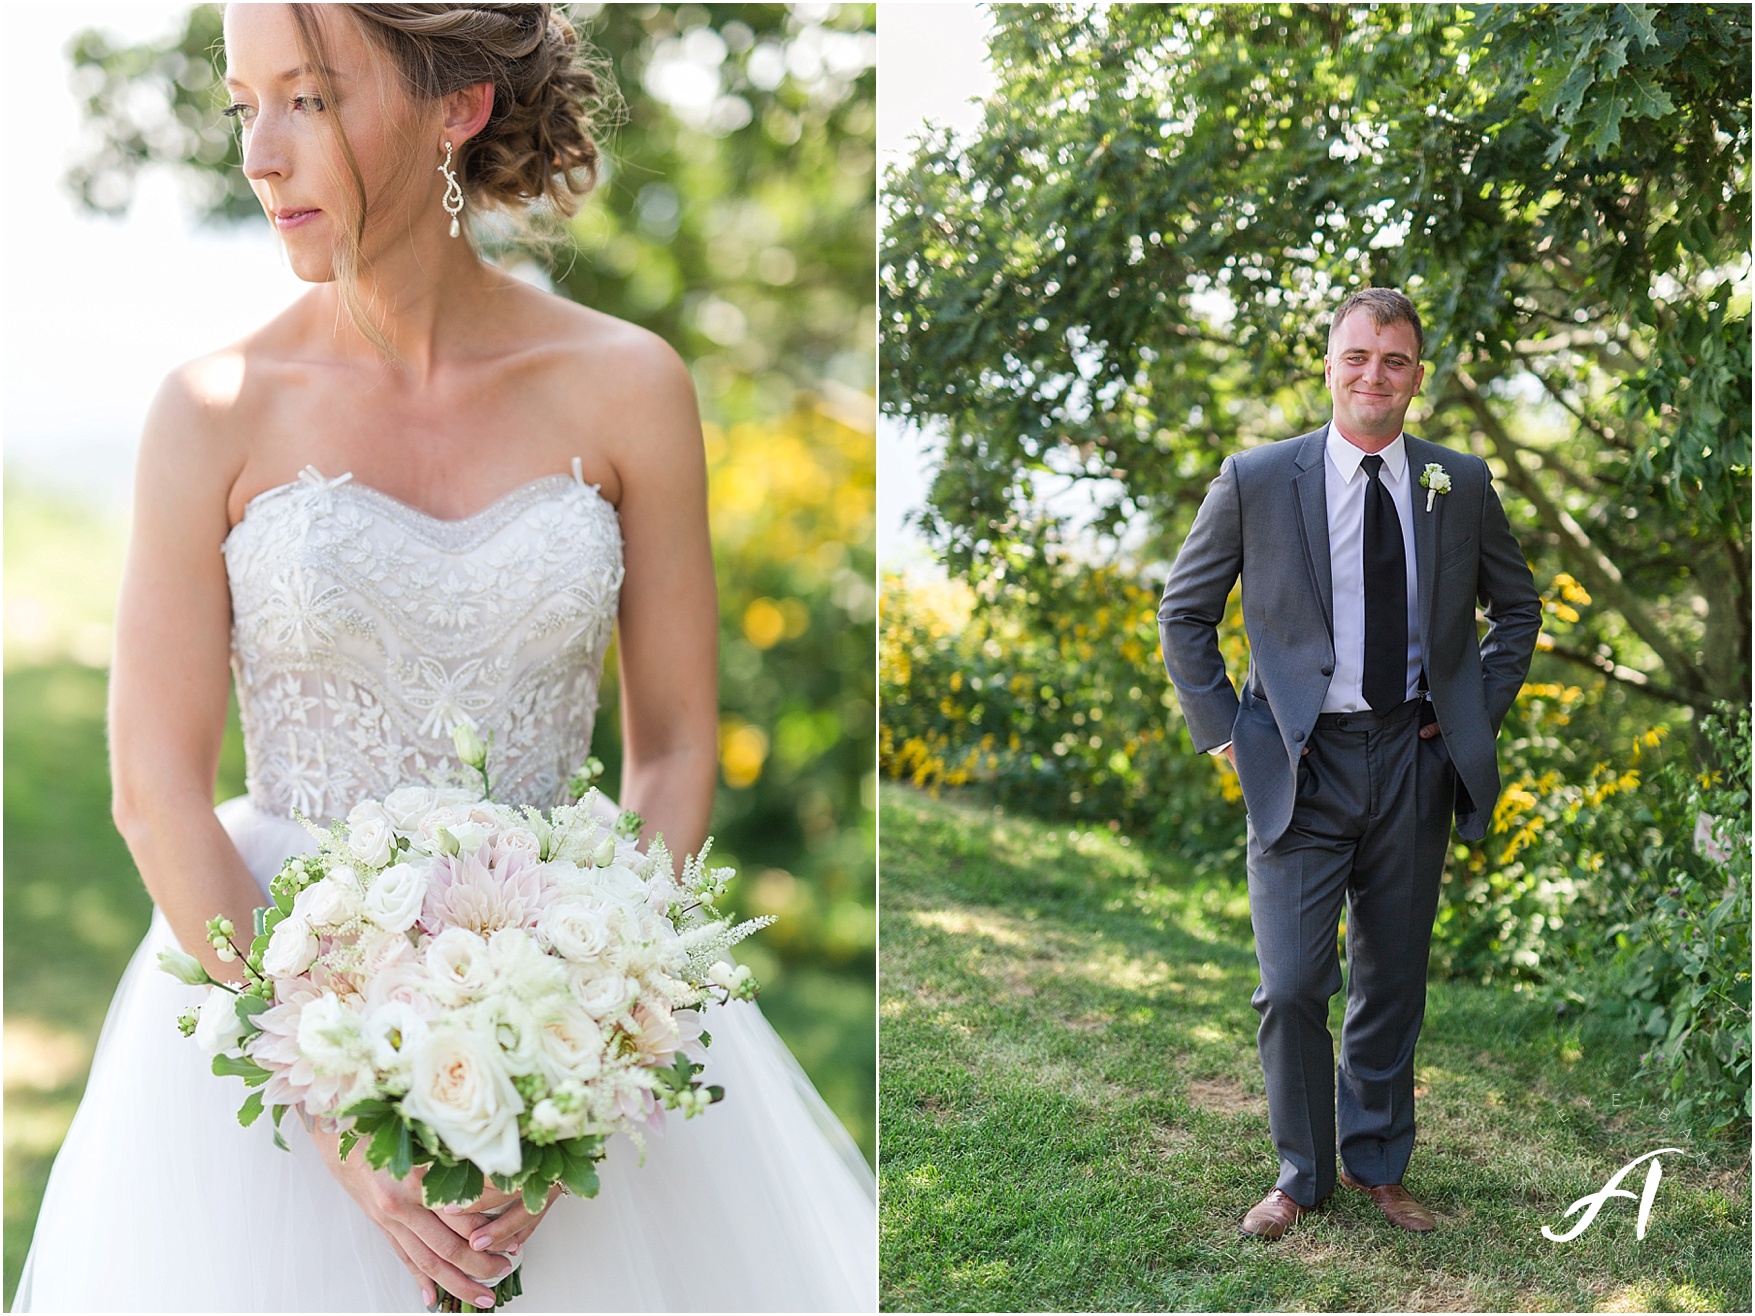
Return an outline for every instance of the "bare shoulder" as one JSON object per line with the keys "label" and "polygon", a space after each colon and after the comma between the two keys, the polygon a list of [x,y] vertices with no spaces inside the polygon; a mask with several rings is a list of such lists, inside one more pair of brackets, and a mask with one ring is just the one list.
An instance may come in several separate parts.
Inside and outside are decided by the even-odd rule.
{"label": "bare shoulder", "polygon": [[252,440],[260,434],[286,379],[306,298],[301,298],[267,323],[234,342],[175,367],[164,379],[148,413],[141,442],[139,479],[155,481],[166,474],[202,490],[214,485],[229,493],[250,457]]}
{"label": "bare shoulder", "polygon": [[621,472],[655,461],[668,462],[689,456],[700,461],[702,444],[694,384],[688,368],[676,350],[660,336],[636,324],[557,297],[546,297],[544,375],[555,383],[557,405],[586,426],[596,448]]}
{"label": "bare shoulder", "polygon": [[225,498],[247,455],[240,440],[239,412],[244,406],[249,365],[247,346],[240,342],[181,364],[167,374],[151,402],[142,430],[136,473],[137,500],[170,505],[201,520],[225,516]]}

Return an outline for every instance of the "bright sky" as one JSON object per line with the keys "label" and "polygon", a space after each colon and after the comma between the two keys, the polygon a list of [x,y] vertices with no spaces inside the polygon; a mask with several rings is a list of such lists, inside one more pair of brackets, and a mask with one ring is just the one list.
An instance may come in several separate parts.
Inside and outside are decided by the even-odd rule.
{"label": "bright sky", "polygon": [[[967,134],[979,123],[979,99],[990,93],[994,81],[985,61],[988,21],[982,7],[972,4],[884,3],[879,12],[878,148],[881,172],[905,156],[909,144],[929,122]],[[883,567],[918,565],[928,561],[926,550],[914,530],[903,523],[906,513],[922,504],[930,482],[932,443],[921,431],[880,415],[878,433],[878,555]]]}
{"label": "bright sky", "polygon": [[10,233],[0,252],[0,298],[6,309],[0,332],[0,401],[7,475],[85,495],[105,506],[126,505],[139,426],[158,383],[173,366],[230,341],[273,315],[304,287],[285,266],[265,223],[206,230],[193,224],[174,180],[160,172],[145,174],[129,216],[118,221],[87,216],[76,207],[61,180],[81,141],[81,110],[69,88],[66,46],[77,30],[96,26],[132,42],[171,32],[184,6],[144,2],[0,5],[0,209]]}

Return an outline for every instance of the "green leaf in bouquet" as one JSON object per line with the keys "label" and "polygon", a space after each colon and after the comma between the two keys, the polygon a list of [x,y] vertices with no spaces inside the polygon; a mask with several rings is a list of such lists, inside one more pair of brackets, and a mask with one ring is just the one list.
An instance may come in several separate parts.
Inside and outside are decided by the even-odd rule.
{"label": "green leaf in bouquet", "polygon": [[484,1184],[482,1172],[471,1162],[464,1161],[453,1164],[434,1163],[424,1177],[422,1184],[424,1204],[430,1208],[453,1203],[466,1204],[476,1202],[482,1195]]}
{"label": "green leaf in bouquet", "polygon": [[249,993],[243,993],[234,998],[234,1010],[241,1023],[254,1032],[260,1032],[260,1026],[254,1021],[254,1016],[261,1013],[269,1008],[269,1002],[259,996]]}
{"label": "green leaf in bouquet", "polygon": [[411,1133],[406,1124],[398,1122],[396,1142],[389,1167],[393,1175],[399,1179],[404,1178],[413,1167],[413,1151]]}
{"label": "green leaf in bouquet", "polygon": [[572,1193],[582,1198],[594,1197],[599,1189],[599,1180],[594,1161],[590,1159],[577,1159],[568,1161],[566,1169],[560,1180]]}
{"label": "green leaf in bouquet", "polygon": [[351,1118],[357,1121],[364,1120],[375,1120],[385,1115],[394,1114],[394,1108],[390,1103],[374,1098],[356,1102],[341,1111],[340,1115],[345,1118]]}
{"label": "green leaf in bouquet", "polygon": [[242,1078],[248,1085],[254,1087],[266,1082],[270,1076],[270,1071],[246,1057],[221,1054],[213,1058],[211,1067],[214,1074],[220,1076],[234,1076]]}
{"label": "green leaf in bouquet", "polygon": [[267,932],[264,921],[269,907],[265,906],[255,908],[252,915],[253,929],[253,937],[262,938]]}
{"label": "green leaf in bouquet", "polygon": [[552,1181],[546,1181],[539,1178],[533,1178],[524,1184],[522,1191],[522,1198],[525,1209],[532,1215],[540,1214],[545,1208]]}
{"label": "green leaf in bouquet", "polygon": [[237,1118],[240,1125],[247,1127],[252,1124],[263,1113],[264,1105],[263,1094],[259,1091],[252,1090],[247,1096],[239,1110]]}
{"label": "green leaf in bouquet", "polygon": [[370,1134],[371,1141],[367,1149],[367,1162],[374,1169],[386,1169],[400,1160],[405,1166],[396,1177],[404,1177],[412,1163],[412,1150],[406,1125],[399,1119],[393,1117],[375,1121]]}
{"label": "green leaf in bouquet", "polygon": [[361,1139],[361,1135],[354,1129],[350,1128],[341,1132],[338,1144],[339,1157],[345,1161],[354,1147]]}
{"label": "green leaf in bouquet", "polygon": [[719,1102],[724,1099],[725,1093],[723,1086],[719,1085],[708,1085],[705,1089],[709,1095],[710,1104]]}

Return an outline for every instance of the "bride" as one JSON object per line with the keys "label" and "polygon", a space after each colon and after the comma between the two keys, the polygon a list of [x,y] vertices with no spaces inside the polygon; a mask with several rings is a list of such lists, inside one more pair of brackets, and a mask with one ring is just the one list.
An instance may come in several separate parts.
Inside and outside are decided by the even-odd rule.
{"label": "bride", "polygon": [[[710,1075],[727,1100],[650,1142],[643,1166],[632,1146],[612,1145],[597,1198],[559,1197],[535,1217],[496,1192],[457,1214],[425,1209],[417,1185],[337,1157],[336,1135],[287,1125],[291,1154],[236,1122],[237,1084],[214,1077],[174,1020],[198,994],[155,968],[158,948],[178,942],[219,978],[235,974],[205,943],[205,922],[218,914],[245,928],[280,862],[312,844],[291,813],[326,820],[450,761],[450,729],[462,720],[495,734],[498,797],[548,807],[589,746],[604,648],[619,626],[626,751],[623,800],[681,853],[705,839],[716,768],[716,603],[707,524],[703,443],[689,376],[673,350],[646,331],[526,286],[480,259],[452,220],[461,208],[573,207],[597,164],[584,109],[596,92],[568,24],[546,4],[292,6],[230,5],[224,52],[246,174],[309,292],[254,335],[174,372],[154,403],[141,440],[133,536],[119,605],[109,721],[116,820],[157,907],[111,1006],[82,1103],[52,1172],[14,1307],[18,1310],[409,1310],[435,1302],[435,1284],[478,1306],[492,1305],[492,1282],[522,1263],[525,1310],[858,1310],[876,1305],[876,1231],[871,1178],[856,1150],[754,1005],[711,1007]],[[249,762],[247,796],[211,808],[230,664]]]}

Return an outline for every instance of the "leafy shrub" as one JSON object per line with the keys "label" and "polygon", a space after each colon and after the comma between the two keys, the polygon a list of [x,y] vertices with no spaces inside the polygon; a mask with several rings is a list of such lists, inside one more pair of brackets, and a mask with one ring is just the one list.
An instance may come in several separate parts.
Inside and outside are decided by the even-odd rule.
{"label": "leafy shrub", "polygon": [[1715,1130],[1748,1120],[1751,1113],[1750,727],[1747,712],[1722,703],[1698,728],[1709,763],[1698,768],[1674,759],[1657,774],[1656,789],[1644,795],[1653,823],[1639,848],[1638,882],[1617,892],[1617,920],[1607,931],[1615,953],[1598,977],[1606,997],[1601,1008],[1622,1013],[1630,1024],[1657,1042],[1641,1059],[1647,1072],[1665,1077],[1682,1115],[1698,1111]]}
{"label": "leafy shrub", "polygon": [[1099,568],[1082,571],[1063,596],[1004,594],[984,602],[962,582],[885,576],[880,600],[880,769],[928,790],[977,782],[1001,800],[1039,815],[1089,820],[1176,846],[1211,863],[1242,864],[1243,812],[1234,776],[1226,764],[1195,753],[1157,653],[1155,592],[1116,570]]}

